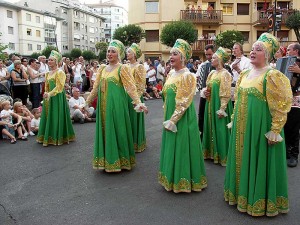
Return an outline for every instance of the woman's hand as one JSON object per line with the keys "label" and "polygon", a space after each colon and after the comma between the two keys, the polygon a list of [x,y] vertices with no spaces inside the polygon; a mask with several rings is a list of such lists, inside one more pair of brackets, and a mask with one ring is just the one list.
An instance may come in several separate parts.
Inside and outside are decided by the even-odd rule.
{"label": "woman's hand", "polygon": [[211,92],[210,88],[207,88],[204,92],[204,96],[205,94],[206,98],[210,97],[211,93]]}
{"label": "woman's hand", "polygon": [[271,145],[277,144],[279,142],[272,141],[268,139],[268,144]]}
{"label": "woman's hand", "polygon": [[43,96],[44,99],[46,99],[50,96],[49,95],[46,91]]}

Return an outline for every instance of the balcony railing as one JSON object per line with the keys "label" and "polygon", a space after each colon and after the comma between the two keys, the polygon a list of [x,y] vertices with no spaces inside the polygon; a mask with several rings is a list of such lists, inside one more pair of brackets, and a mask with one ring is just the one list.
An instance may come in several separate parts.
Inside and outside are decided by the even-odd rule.
{"label": "balcony railing", "polygon": [[197,41],[193,43],[192,48],[193,51],[202,52],[204,52],[205,48],[206,45],[211,44],[215,45],[215,41],[213,40],[197,40]]}
{"label": "balcony railing", "polygon": [[181,10],[180,20],[186,20],[194,23],[205,24],[221,24],[223,21],[223,14],[222,10]]}
{"label": "balcony railing", "polygon": [[[254,23],[254,26],[268,26],[268,17],[274,13],[274,11],[272,10],[259,10],[257,14],[257,18]],[[282,15],[282,19],[281,24],[284,25],[285,25],[287,19],[289,15],[293,14],[296,11],[292,9],[277,9],[276,12],[276,14],[280,14]]]}

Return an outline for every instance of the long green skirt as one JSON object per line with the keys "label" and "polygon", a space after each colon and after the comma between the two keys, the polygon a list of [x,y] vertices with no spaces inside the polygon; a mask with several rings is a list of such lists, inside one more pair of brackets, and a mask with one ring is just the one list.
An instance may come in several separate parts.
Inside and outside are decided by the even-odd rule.
{"label": "long green skirt", "polygon": [[216,113],[220,108],[221,103],[220,102],[219,92],[220,86],[220,82],[216,81],[212,83],[211,94],[210,98],[206,101],[204,121],[203,141],[203,147],[204,159],[213,159],[215,163],[219,163],[223,166],[226,166],[228,148],[230,136],[230,131],[226,125],[231,121],[230,117],[232,113],[232,104],[230,99],[227,105],[226,112],[228,116],[223,118],[219,119]]}
{"label": "long green skirt", "polygon": [[[245,212],[253,216],[260,216],[265,215],[270,216],[274,216],[280,213],[285,213],[289,210],[286,167],[286,156],[285,143],[281,142],[274,145],[268,145],[265,135],[271,129],[271,117],[265,95],[262,94],[254,88],[246,88],[244,89],[240,87],[238,91],[238,99],[236,102],[232,130],[232,135],[230,141],[226,171],[224,190],[225,199],[231,205],[237,204],[238,211]],[[284,137],[283,131],[280,136]]]}
{"label": "long green skirt", "polygon": [[[37,138],[37,142],[43,144],[43,146],[47,146],[48,144],[55,145],[61,145],[65,143],[68,143],[75,140],[75,135],[71,121],[69,108],[65,93],[64,91],[52,97],[48,100],[44,99],[43,105],[40,123]],[[50,91],[55,88],[55,84],[54,80],[49,80]]]}
{"label": "long green skirt", "polygon": [[[132,100],[128,94],[128,106],[130,119],[132,128],[133,140],[134,144],[134,148],[135,152],[142,152],[145,150],[146,146],[146,140],[145,127],[144,116],[144,112],[139,112],[139,113],[135,111],[132,102]],[[141,96],[141,102],[143,102],[143,98]]]}
{"label": "long green skirt", "polygon": [[93,167],[95,169],[103,169],[107,172],[118,172],[123,169],[130,170],[135,166],[135,156],[131,126],[128,109],[128,99],[123,86],[113,78],[107,79],[101,79],[98,94],[97,109],[96,130],[94,150]]}
{"label": "long green skirt", "polygon": [[[175,133],[163,129],[160,161],[159,182],[168,192],[172,190],[176,193],[183,192],[200,191],[207,186],[207,181],[204,164],[202,149],[199,132],[197,121],[196,113],[193,102],[191,104],[177,124],[177,132]],[[173,89],[177,87],[172,88],[168,88],[167,87],[164,107],[165,111],[165,115],[164,117],[165,121],[170,119],[175,109],[175,100],[176,94]]]}

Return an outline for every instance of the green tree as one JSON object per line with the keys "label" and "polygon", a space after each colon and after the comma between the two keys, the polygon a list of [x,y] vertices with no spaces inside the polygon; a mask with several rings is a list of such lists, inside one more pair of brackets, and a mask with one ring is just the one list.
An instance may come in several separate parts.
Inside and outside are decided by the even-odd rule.
{"label": "green tree", "polygon": [[197,31],[195,27],[192,22],[186,21],[174,21],[164,26],[161,32],[160,39],[162,43],[163,44],[169,47],[172,47],[175,43],[178,38],[182,39],[186,41],[191,44],[195,42],[197,39]]}
{"label": "green tree", "polygon": [[[4,52],[5,48],[6,50],[8,46],[6,45],[2,45],[4,44],[0,43],[0,59],[4,60],[8,58],[8,57],[7,53]],[[0,33],[0,38],[2,35],[2,33]]]}
{"label": "green tree", "polygon": [[288,29],[293,29],[295,33],[298,43],[300,43],[300,30],[299,32],[300,28],[300,11],[295,11],[293,14],[289,15],[286,21],[286,27],[290,28]]}
{"label": "green tree", "polygon": [[48,45],[42,50],[41,55],[44,55],[47,59],[49,57],[52,50],[58,51],[59,50],[55,47],[50,45]]}
{"label": "green tree", "polygon": [[87,50],[82,52],[82,56],[83,56],[85,60],[90,61],[91,59],[95,59],[98,57],[96,55],[93,51]]}
{"label": "green tree", "polygon": [[69,52],[67,52],[61,55],[64,57],[69,58],[71,59],[72,57],[71,58],[71,53]]}
{"label": "green tree", "polygon": [[74,59],[80,57],[82,55],[82,51],[78,48],[73,48],[70,53],[71,57]]}
{"label": "green tree", "polygon": [[126,25],[115,30],[114,34],[113,35],[113,39],[116,39],[122,42],[125,46],[129,46],[133,43],[140,43],[141,40],[145,37],[145,33],[143,29],[139,26],[138,25],[130,24],[131,25]]}
{"label": "green tree", "polygon": [[39,56],[41,56],[41,53],[37,52],[35,52],[31,54],[30,57],[31,58],[38,59]]}
{"label": "green tree", "polygon": [[226,31],[221,33],[216,36],[216,38],[215,42],[218,47],[221,47],[231,49],[231,55],[232,53],[232,48],[234,44],[234,43],[238,42],[242,44],[244,43],[244,38],[243,34],[239,31],[235,30],[226,30]]}
{"label": "green tree", "polygon": [[99,61],[101,61],[105,59],[106,57],[107,47],[108,49],[108,43],[106,42],[97,42],[95,45],[96,48],[99,52],[98,57]]}

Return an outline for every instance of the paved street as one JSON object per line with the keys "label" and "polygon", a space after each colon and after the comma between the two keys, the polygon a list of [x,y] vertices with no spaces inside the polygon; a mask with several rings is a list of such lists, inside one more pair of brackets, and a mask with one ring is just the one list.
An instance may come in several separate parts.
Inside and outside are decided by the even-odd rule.
{"label": "paved street", "polygon": [[19,141],[16,145],[0,142],[0,225],[9,225],[13,224],[24,225],[138,225],[143,224],[158,225],[183,225],[187,224],[208,225],[214,224],[235,225],[265,224],[280,225],[285,224],[294,225],[299,224],[300,200],[300,166],[292,169],[288,167],[289,185],[290,212],[286,215],[280,215],[274,218],[255,218],[238,212],[234,206],[229,206],[223,199],[223,185],[225,168],[215,165],[211,162],[205,162],[208,180],[208,188],[199,193],[184,194],[177,194],[165,191],[157,181],[157,175],[159,163],[163,109],[161,100],[146,101],[150,112],[146,117],[147,151],[136,155],[137,166],[133,171],[114,174],[110,174],[100,171],[94,171],[91,165],[95,127],[95,123],[83,124],[74,124],[77,140],[69,145],[44,147],[36,143],[34,137],[30,137],[28,142]]}

